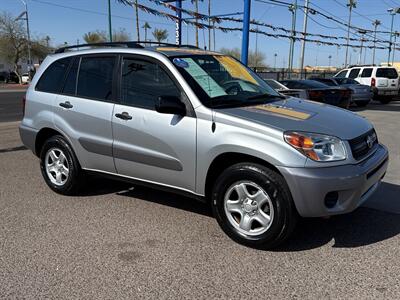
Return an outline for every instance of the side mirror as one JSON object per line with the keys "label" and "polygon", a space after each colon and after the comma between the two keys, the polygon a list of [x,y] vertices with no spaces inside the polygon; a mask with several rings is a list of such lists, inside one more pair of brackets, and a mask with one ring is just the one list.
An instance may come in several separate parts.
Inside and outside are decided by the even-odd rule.
{"label": "side mirror", "polygon": [[157,112],[167,114],[173,114],[183,116],[187,115],[186,114],[186,108],[184,104],[178,97],[174,96],[161,96],[158,98],[158,102],[155,107]]}

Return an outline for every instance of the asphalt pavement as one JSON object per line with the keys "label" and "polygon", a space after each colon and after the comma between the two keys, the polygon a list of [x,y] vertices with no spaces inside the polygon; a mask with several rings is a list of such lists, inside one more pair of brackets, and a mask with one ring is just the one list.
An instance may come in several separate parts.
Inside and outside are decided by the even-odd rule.
{"label": "asphalt pavement", "polygon": [[[0,122],[0,299],[28,298],[33,299],[51,298],[56,299],[72,298],[145,299],[217,298],[254,299],[296,299],[300,298],[313,299],[325,298],[346,299],[400,299],[400,293],[400,196],[400,130],[400,102],[384,106],[376,103],[356,112],[371,120],[377,129],[380,140],[389,147],[391,158],[389,170],[379,190],[365,206],[350,214],[328,219],[307,219],[301,221],[292,239],[283,247],[274,251],[261,251],[244,247],[233,242],[220,230],[207,205],[188,198],[100,178],[90,178],[85,194],[78,197],[66,197],[55,194],[45,185],[40,173],[38,159],[21,145],[17,130],[18,122]],[[4,99],[4,94],[0,94],[0,104]]]}

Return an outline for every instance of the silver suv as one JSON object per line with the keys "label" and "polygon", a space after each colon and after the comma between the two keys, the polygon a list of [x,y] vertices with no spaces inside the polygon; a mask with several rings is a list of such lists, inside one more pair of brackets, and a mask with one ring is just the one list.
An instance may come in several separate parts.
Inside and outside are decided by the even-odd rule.
{"label": "silver suv", "polygon": [[388,167],[388,152],[385,146],[381,145],[371,123],[354,113],[327,105],[284,96],[278,93],[249,69],[230,56],[188,47],[175,47],[170,45],[148,46],[132,42],[124,44],[106,44],[84,50],[58,49],[56,53],[47,57],[34,77],[26,95],[24,118],[20,126],[21,139],[40,159],[41,172],[48,186],[56,192],[68,195],[78,193],[88,173],[94,172],[182,193],[208,201],[220,226],[235,241],[255,248],[272,248],[283,242],[293,230],[299,217],[321,217],[351,212],[370,197],[377,188]]}

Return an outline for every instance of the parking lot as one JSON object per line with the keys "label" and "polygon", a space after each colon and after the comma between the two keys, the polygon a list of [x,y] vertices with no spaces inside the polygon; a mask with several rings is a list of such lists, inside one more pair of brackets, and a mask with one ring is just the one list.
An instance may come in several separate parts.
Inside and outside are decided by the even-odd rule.
{"label": "parking lot", "polygon": [[390,167],[379,190],[364,206],[351,214],[327,219],[309,219],[301,221],[292,239],[283,247],[274,251],[253,250],[234,243],[221,231],[208,206],[188,198],[100,178],[90,178],[86,194],[76,197],[66,197],[55,194],[45,184],[40,173],[38,159],[21,145],[17,129],[20,112],[12,107],[18,107],[22,93],[14,91],[0,92],[0,265],[0,298],[128,298],[132,299],[223,298],[386,298],[400,298],[400,248],[400,100],[384,106],[374,101],[364,109],[353,109],[359,114],[369,119],[376,127],[380,141],[388,146],[390,153]]}

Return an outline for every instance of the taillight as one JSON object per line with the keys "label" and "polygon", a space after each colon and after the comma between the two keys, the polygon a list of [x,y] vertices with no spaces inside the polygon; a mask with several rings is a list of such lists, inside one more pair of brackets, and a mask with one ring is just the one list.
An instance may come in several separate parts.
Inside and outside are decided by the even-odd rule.
{"label": "taillight", "polygon": [[376,79],[375,78],[371,78],[371,86],[374,87],[376,86]]}
{"label": "taillight", "polygon": [[26,97],[23,97],[22,102],[22,112],[24,118],[25,113],[26,99]]}
{"label": "taillight", "polygon": [[325,94],[321,91],[315,91],[311,90],[307,93],[309,94],[309,98],[312,99],[318,99],[323,97],[324,95]]}

